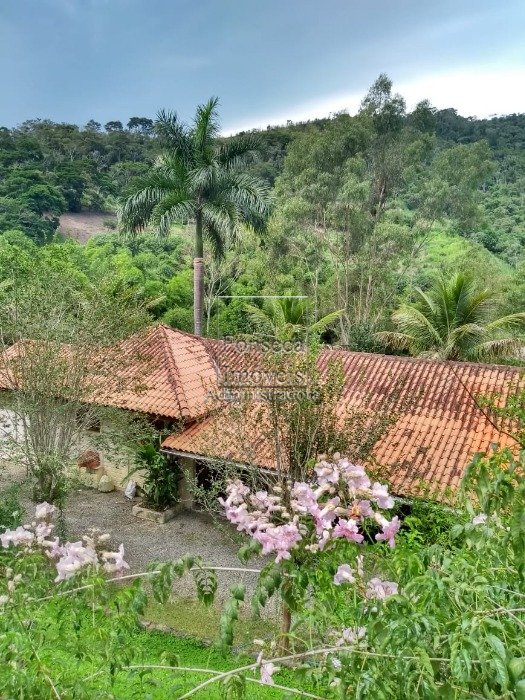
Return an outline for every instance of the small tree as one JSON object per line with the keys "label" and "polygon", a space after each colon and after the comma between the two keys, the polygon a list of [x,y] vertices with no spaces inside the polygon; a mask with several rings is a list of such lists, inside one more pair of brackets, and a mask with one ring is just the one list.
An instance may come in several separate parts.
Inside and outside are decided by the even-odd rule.
{"label": "small tree", "polygon": [[[120,342],[147,322],[147,315],[126,296],[109,296],[102,285],[82,284],[45,265],[37,265],[23,278],[15,278],[3,289],[0,307],[0,375],[4,395],[3,450],[5,459],[22,463],[35,482],[35,498],[59,503],[64,497],[68,471],[81,450],[92,444],[119,445],[135,437],[139,421],[124,412],[110,408],[119,392],[142,390],[146,359],[139,357],[133,348]],[[101,421],[113,429],[98,432]]]}
{"label": "small tree", "polygon": [[[232,370],[222,365],[222,398],[232,401],[220,409],[201,438],[206,444],[201,451],[211,455],[219,455],[227,451],[233,458],[213,460],[211,484],[205,489],[195,487],[195,494],[202,504],[213,513],[217,513],[217,497],[224,493],[228,483],[240,479],[252,492],[277,487],[284,503],[291,503],[293,484],[311,481],[319,455],[341,452],[355,463],[370,462],[374,445],[396,419],[390,405],[376,406],[374,411],[361,407],[348,407],[341,401],[344,390],[344,376],[340,362],[334,356],[322,369],[317,348],[286,352],[288,344],[284,343],[280,351],[263,353],[256,350],[234,359]],[[290,631],[292,608],[287,597],[283,595],[282,629],[284,636]],[[392,402],[397,393],[393,387]]]}

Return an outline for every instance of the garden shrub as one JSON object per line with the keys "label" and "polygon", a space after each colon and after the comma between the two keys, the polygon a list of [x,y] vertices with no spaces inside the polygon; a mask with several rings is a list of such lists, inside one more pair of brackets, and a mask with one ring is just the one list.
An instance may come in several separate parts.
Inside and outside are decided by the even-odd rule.
{"label": "garden shrub", "polygon": [[16,527],[21,524],[23,515],[23,509],[19,501],[20,487],[18,484],[13,484],[0,491],[0,530]]}
{"label": "garden shrub", "polygon": [[[525,676],[525,460],[505,450],[476,458],[467,473],[450,533],[434,542],[414,541],[393,547],[400,522],[397,515],[386,519],[384,512],[392,509],[393,500],[381,483],[372,483],[362,468],[338,457],[318,463],[311,482],[286,483],[270,491],[252,491],[239,481],[232,483],[223,502],[228,518],[249,536],[239,553],[242,562],[263,551],[272,557],[260,573],[251,604],[259,611],[277,594],[291,614],[279,640],[253,640],[262,649],[256,660],[239,659],[239,667],[220,671],[208,669],[187,688],[185,667],[168,655],[161,659],[162,677],[151,667],[156,665],[133,646],[137,621],[147,599],[140,575],[128,586],[114,586],[125,565],[123,548],[107,552],[107,538],[96,532],[76,543],[62,543],[52,536],[49,505],[38,506],[34,523],[1,533],[0,568],[0,695],[7,697],[65,698],[122,697],[122,682],[139,697],[248,697],[253,684],[272,685],[284,664],[292,664],[303,688],[316,698],[339,700],[346,698],[483,698],[524,700]],[[192,572],[200,601],[211,605],[218,585],[214,572],[196,557],[186,557],[178,561],[154,565],[146,577],[158,602],[169,599],[175,577]],[[246,598],[243,586],[236,584],[224,608],[219,631],[223,650],[232,642],[232,629]],[[429,513],[430,533],[439,530],[439,507],[428,512],[418,504],[418,519]],[[369,521],[368,538],[364,536],[363,521]]]}
{"label": "garden shrub", "polygon": [[160,452],[156,446],[151,443],[146,443],[139,449],[138,458],[139,464],[135,471],[142,471],[144,475],[144,481],[142,486],[143,502],[147,507],[161,511],[173,506],[177,501],[182,474],[177,460],[168,460],[166,456]]}

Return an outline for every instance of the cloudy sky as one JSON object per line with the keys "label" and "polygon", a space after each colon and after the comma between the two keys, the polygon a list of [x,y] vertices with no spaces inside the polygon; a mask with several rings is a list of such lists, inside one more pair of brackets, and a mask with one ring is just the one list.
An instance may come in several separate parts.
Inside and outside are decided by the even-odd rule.
{"label": "cloudy sky", "polygon": [[195,106],[212,95],[219,95],[224,132],[325,115],[343,109],[354,112],[363,94],[380,72],[387,72],[410,106],[427,96],[437,108],[455,106],[461,114],[484,116],[496,113],[525,112],[525,4],[524,0],[259,0],[0,0],[0,124],[10,126],[36,116],[83,124],[92,118],[103,123],[117,118],[124,122],[131,116],[154,116],[159,107],[174,109],[189,119]]}

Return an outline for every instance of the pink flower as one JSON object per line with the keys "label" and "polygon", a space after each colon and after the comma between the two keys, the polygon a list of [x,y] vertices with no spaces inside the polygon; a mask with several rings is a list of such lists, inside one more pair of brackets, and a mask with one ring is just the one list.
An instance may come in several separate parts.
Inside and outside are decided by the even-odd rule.
{"label": "pink flower", "polygon": [[38,520],[47,520],[53,517],[56,512],[56,507],[46,502],[44,502],[37,505],[35,511],[35,518]]}
{"label": "pink flower", "polygon": [[330,530],[323,530],[322,534],[321,532],[321,537],[319,537],[318,542],[318,547],[319,551],[322,551],[328,542],[330,538]]}
{"label": "pink flower", "polygon": [[336,464],[324,461],[322,461],[313,468],[317,476],[317,480],[320,486],[327,484],[337,484],[340,477],[340,473]]}
{"label": "pink flower", "polygon": [[487,520],[488,516],[484,513],[480,513],[471,520],[472,524],[477,526],[478,525],[485,524]]}
{"label": "pink flower", "polygon": [[21,545],[28,545],[32,544],[35,538],[35,535],[27,529],[19,525],[15,530],[7,530],[0,535],[0,540],[2,547],[7,549],[11,543],[16,546]]}
{"label": "pink flower", "polygon": [[268,685],[273,685],[274,681],[272,677],[273,675],[278,669],[272,662],[266,662],[261,664],[261,683]]}
{"label": "pink flower", "polygon": [[259,491],[254,494],[250,495],[249,498],[250,503],[256,510],[263,511],[270,513],[278,508],[275,502],[275,497],[269,496],[266,491]]}
{"label": "pink flower", "polygon": [[296,513],[305,514],[310,513],[318,507],[315,493],[309,484],[302,482],[295,482],[291,492],[291,507]]}
{"label": "pink flower", "polygon": [[239,505],[244,502],[244,498],[250,493],[250,489],[242,483],[239,479],[235,479],[228,484],[227,489],[227,497],[225,500],[221,498],[219,500],[222,506]]}
{"label": "pink flower", "polygon": [[358,518],[371,517],[373,516],[373,510],[369,500],[354,500],[351,507],[351,513],[352,517]]}
{"label": "pink flower", "polygon": [[354,583],[355,579],[352,568],[348,564],[344,564],[339,566],[335,575],[333,581],[335,585],[340,585],[343,583]]}
{"label": "pink flower", "polygon": [[71,543],[68,542],[63,546],[60,558],[56,564],[58,574],[54,581],[57,582],[68,579],[75,575],[79,570],[86,566],[98,564],[98,558],[95,550],[90,547],[83,546],[81,542]]}
{"label": "pink flower", "polygon": [[368,583],[365,593],[365,597],[371,600],[375,599],[378,600],[382,600],[398,593],[398,584],[394,582],[384,581],[378,578],[372,578]]}
{"label": "pink flower", "polygon": [[237,530],[251,535],[254,529],[256,529],[261,522],[258,523],[254,515],[249,513],[246,504],[242,504],[237,506],[227,506],[225,512],[227,519],[233,524],[237,525]]}
{"label": "pink flower", "polygon": [[399,518],[396,515],[390,522],[386,521],[383,525],[383,529],[381,533],[377,533],[375,537],[376,541],[387,541],[391,548],[395,547],[395,536],[399,530],[400,526]]}
{"label": "pink flower", "polygon": [[379,483],[375,482],[372,487],[371,497],[377,504],[379,508],[386,509],[391,509],[394,505],[394,499],[389,495],[387,486]]}
{"label": "pink flower", "polygon": [[42,545],[46,539],[52,532],[54,528],[53,523],[39,522],[35,528],[35,534],[38,544]]}
{"label": "pink flower", "polygon": [[365,636],[367,631],[365,627],[347,628],[343,630],[341,638],[338,642],[338,645],[341,645],[345,644],[350,645],[354,644]]}
{"label": "pink flower", "polygon": [[315,521],[317,534],[319,535],[323,530],[331,528],[332,524],[336,517],[335,509],[336,509],[340,502],[340,497],[334,497],[325,503],[323,508],[317,507],[310,512]]}
{"label": "pink flower", "polygon": [[129,564],[124,559],[125,553],[123,543],[119,547],[117,552],[102,552],[102,558],[104,561],[104,570],[108,573],[122,574],[125,570],[129,570]]}
{"label": "pink flower", "polygon": [[55,559],[63,555],[65,549],[61,546],[58,538],[54,538],[54,540],[46,540],[42,541],[42,545],[45,549],[45,554],[51,559]]}
{"label": "pink flower", "polygon": [[339,461],[340,469],[343,477],[349,488],[353,492],[364,491],[370,487],[370,480],[363,466],[351,464],[346,458]]}
{"label": "pink flower", "polygon": [[363,535],[359,533],[358,526],[354,520],[348,520],[340,519],[334,528],[333,533],[334,538],[340,537],[360,544],[364,539]]}
{"label": "pink flower", "polygon": [[293,523],[276,526],[270,525],[264,530],[257,530],[253,536],[262,546],[262,555],[277,552],[276,563],[284,559],[290,559],[290,550],[301,540],[301,536],[297,526]]}

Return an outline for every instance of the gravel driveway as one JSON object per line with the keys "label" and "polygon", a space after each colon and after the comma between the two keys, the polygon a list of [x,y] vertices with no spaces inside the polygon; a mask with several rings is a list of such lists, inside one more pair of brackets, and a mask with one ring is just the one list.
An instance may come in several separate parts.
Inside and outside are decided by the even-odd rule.
{"label": "gravel driveway", "polygon": [[[150,562],[175,560],[186,554],[200,556],[206,566],[243,567],[236,555],[238,548],[227,523],[221,526],[212,523],[209,517],[199,513],[187,512],[177,515],[171,522],[160,524],[139,519],[132,515],[132,503],[124,497],[122,492],[101,493],[96,490],[87,488],[75,488],[68,496],[65,511],[67,540],[74,541],[94,527],[111,534],[111,546],[118,547],[122,542],[125,549],[125,558],[134,574],[143,571]],[[249,595],[255,585],[257,574],[241,572],[218,571],[217,575],[219,584],[217,594],[220,599],[228,597],[229,587],[243,581]],[[174,594],[195,597],[195,587],[193,577],[188,575],[174,583]],[[20,480],[20,474],[2,472],[0,487],[5,487],[10,483]],[[35,505],[24,495],[20,497],[29,518]],[[265,563],[264,559],[254,559],[246,567],[260,569]]]}
{"label": "gravel driveway", "polygon": [[[124,544],[126,559],[133,572],[143,571],[151,561],[162,561],[175,560],[186,554],[199,555],[206,566],[243,567],[236,555],[238,547],[228,533],[228,526],[221,527],[214,524],[206,516],[186,511],[163,525],[139,519],[132,515],[132,504],[121,492],[103,493],[90,489],[80,489],[70,494],[65,511],[69,538],[85,533],[91,527],[96,527],[111,534],[113,546]],[[221,597],[227,596],[229,587],[243,580],[249,589],[253,588],[257,575],[240,572],[217,572],[219,583],[219,593]],[[195,590],[192,576],[175,583],[175,591],[186,594]],[[264,561],[253,560],[247,568],[260,568]]]}

